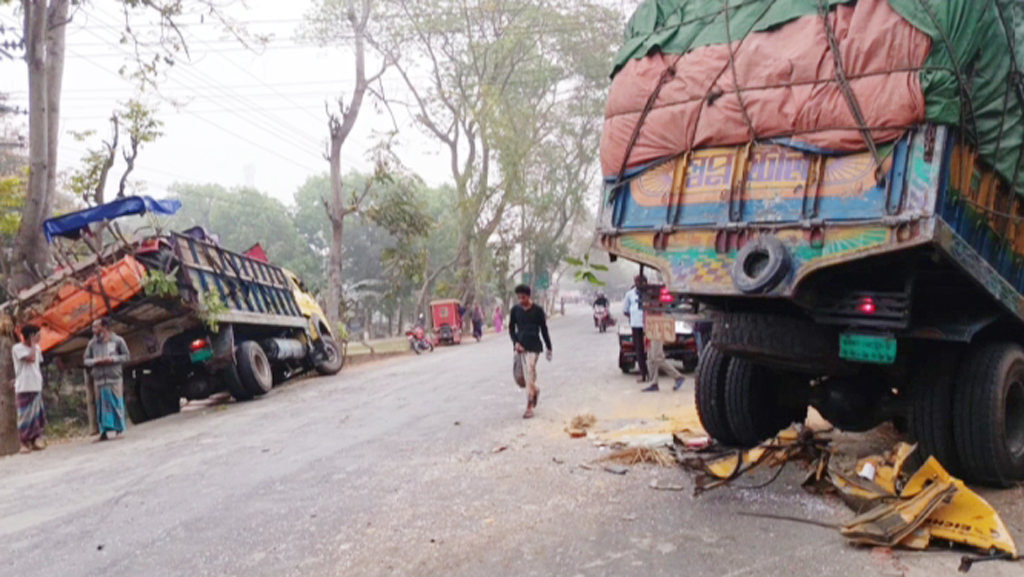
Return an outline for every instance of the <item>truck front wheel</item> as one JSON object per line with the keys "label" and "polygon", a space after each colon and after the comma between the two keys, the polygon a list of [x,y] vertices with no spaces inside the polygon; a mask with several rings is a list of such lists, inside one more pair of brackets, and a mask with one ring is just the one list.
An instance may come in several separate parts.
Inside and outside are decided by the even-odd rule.
{"label": "truck front wheel", "polygon": [[753,446],[775,435],[780,431],[795,422],[804,422],[807,414],[807,404],[790,406],[784,402],[787,396],[785,388],[787,384],[781,377],[765,367],[735,357],[729,364],[725,387],[725,399],[729,425],[741,446]]}
{"label": "truck front wheel", "polygon": [[1024,350],[1018,344],[1003,342],[973,344],[961,364],[953,405],[954,433],[959,457],[970,480],[994,486],[1007,487],[1024,478]]}
{"label": "truck front wheel", "polygon": [[729,423],[725,397],[727,372],[732,359],[720,351],[714,345],[708,344],[700,355],[695,388],[695,399],[698,416],[705,431],[713,438],[724,445],[736,445],[739,441]]}
{"label": "truck front wheel", "polygon": [[254,341],[244,341],[238,347],[236,354],[237,372],[242,384],[249,393],[254,396],[260,396],[269,392],[273,386],[273,376],[270,363],[265,353],[258,343]]}
{"label": "truck front wheel", "polygon": [[323,357],[320,361],[316,363],[315,368],[319,374],[326,376],[337,374],[342,368],[344,362],[344,358],[338,345],[332,338],[323,336],[321,342]]}

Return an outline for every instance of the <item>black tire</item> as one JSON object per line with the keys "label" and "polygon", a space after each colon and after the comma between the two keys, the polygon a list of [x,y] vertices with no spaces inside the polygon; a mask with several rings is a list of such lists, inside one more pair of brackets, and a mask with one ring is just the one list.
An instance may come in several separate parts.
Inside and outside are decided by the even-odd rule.
{"label": "black tire", "polygon": [[1008,487],[1017,481],[1024,480],[1024,349],[1015,343],[994,342],[972,345],[961,363],[954,392],[953,417],[957,451],[967,480],[999,487]]}
{"label": "black tire", "polygon": [[722,353],[714,346],[709,344],[700,355],[695,388],[695,399],[698,416],[705,431],[713,438],[725,445],[738,445],[738,439],[729,423],[725,399],[725,388],[728,369],[733,359]]}
{"label": "black tire", "polygon": [[315,368],[319,374],[326,376],[337,374],[343,368],[344,358],[340,348],[335,340],[324,335],[321,339],[321,345],[326,358],[315,365]]}
{"label": "black tire", "polygon": [[254,396],[260,396],[265,394],[273,388],[273,376],[270,363],[263,349],[254,341],[244,341],[237,347],[236,356],[237,373],[244,387]]}
{"label": "black tire", "polygon": [[739,312],[722,314],[712,333],[712,342],[720,350],[729,355],[743,358],[763,364],[769,364],[788,370],[796,370],[814,375],[827,374],[841,374],[850,372],[851,365],[839,357],[839,332],[834,328],[816,324],[811,320],[783,315]]}
{"label": "black tire", "polygon": [[150,379],[144,379],[139,388],[140,400],[146,415],[149,419],[156,419],[180,412],[180,397],[176,388],[150,375]]}
{"label": "black tire", "polygon": [[964,471],[957,450],[954,431],[954,390],[960,357],[954,347],[936,347],[932,354],[915,358],[916,367],[911,371],[909,398],[909,410],[906,421],[906,429],[919,446],[913,461],[921,465],[929,456],[934,456],[947,471],[956,476],[962,476]]}
{"label": "black tire", "polygon": [[254,395],[243,385],[236,366],[230,366],[219,371],[217,375],[233,398],[237,401],[248,401],[254,399]]}
{"label": "black tire", "polygon": [[139,383],[136,371],[131,371],[128,379],[126,379],[124,388],[126,413],[134,425],[142,424],[150,419],[142,403],[139,387]]}
{"label": "black tire", "polygon": [[636,364],[635,362],[631,363],[626,363],[620,362],[619,367],[623,374],[630,374],[634,369]]}
{"label": "black tire", "polygon": [[760,294],[767,293],[775,289],[787,276],[791,268],[791,257],[788,250],[779,239],[771,235],[764,234],[755,238],[738,251],[733,265],[730,270],[734,285],[742,292],[748,294]]}
{"label": "black tire", "polygon": [[[776,435],[782,430],[801,418],[801,410],[784,406],[782,402],[782,380],[765,367],[739,359],[733,359],[729,364],[726,378],[725,395],[728,422],[739,444],[743,446],[753,446]],[[804,404],[802,411],[804,420],[807,408]]]}

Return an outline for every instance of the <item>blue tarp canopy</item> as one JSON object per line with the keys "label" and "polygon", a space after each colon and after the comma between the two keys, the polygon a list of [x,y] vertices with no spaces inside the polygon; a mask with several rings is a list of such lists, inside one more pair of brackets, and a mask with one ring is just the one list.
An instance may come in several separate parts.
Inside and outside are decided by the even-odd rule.
{"label": "blue tarp canopy", "polygon": [[173,215],[182,207],[178,199],[170,199],[158,200],[148,196],[132,196],[120,199],[98,206],[56,217],[46,220],[42,226],[48,242],[52,242],[54,237],[59,236],[75,239],[80,238],[81,232],[93,223],[112,220],[123,216],[138,215],[148,212],[167,215]]}

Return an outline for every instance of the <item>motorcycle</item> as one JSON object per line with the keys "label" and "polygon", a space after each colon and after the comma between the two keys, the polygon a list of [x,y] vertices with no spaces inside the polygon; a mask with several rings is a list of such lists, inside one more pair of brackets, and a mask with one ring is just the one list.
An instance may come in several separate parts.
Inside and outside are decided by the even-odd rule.
{"label": "motorcycle", "polygon": [[426,351],[433,352],[434,346],[427,337],[425,329],[421,326],[417,326],[406,333],[410,343],[410,348],[418,355]]}
{"label": "motorcycle", "polygon": [[615,322],[612,320],[607,307],[600,305],[595,305],[593,312],[594,323],[601,333],[606,332],[607,328]]}

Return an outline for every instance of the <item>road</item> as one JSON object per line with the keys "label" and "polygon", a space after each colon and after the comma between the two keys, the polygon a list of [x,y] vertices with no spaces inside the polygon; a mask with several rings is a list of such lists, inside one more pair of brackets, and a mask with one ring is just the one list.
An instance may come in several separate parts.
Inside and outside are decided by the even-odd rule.
{"label": "road", "polygon": [[[793,577],[953,574],[959,554],[872,551],[848,546],[835,531],[811,525],[739,516],[739,512],[774,513],[837,523],[850,515],[839,503],[804,494],[795,470],[764,491],[727,489],[693,498],[689,476],[678,468],[634,467],[623,476],[579,467],[605,455],[589,440],[572,440],[562,430],[573,415],[588,409],[606,426],[692,418],[692,387],[679,393],[639,394],[633,378],[621,375],[615,363],[616,336],[595,332],[583,307],[551,322],[556,360],[539,365],[541,396],[537,419],[523,421],[524,395],[512,384],[510,346],[504,334],[427,354],[352,367],[335,376],[293,382],[254,402],[208,406],[132,428],[124,440],[101,444],[87,441],[57,445],[41,453],[0,459],[0,539],[7,553],[0,557],[0,576],[201,576],[504,575],[573,576],[786,575]],[[1020,575],[1019,565],[989,562],[974,569],[976,575]],[[650,490],[651,481],[686,486],[682,492]],[[1017,492],[1003,499],[1008,507],[1021,501]],[[1021,524],[1012,519],[1011,526],[1021,536]]]}

